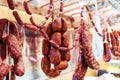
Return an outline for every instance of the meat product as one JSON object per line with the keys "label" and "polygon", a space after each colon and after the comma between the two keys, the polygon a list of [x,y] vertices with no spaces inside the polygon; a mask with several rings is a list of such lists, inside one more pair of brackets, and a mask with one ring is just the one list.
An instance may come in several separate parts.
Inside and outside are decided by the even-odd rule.
{"label": "meat product", "polygon": [[50,77],[55,77],[59,75],[60,75],[60,71],[56,69],[51,69],[49,73],[46,75]]}
{"label": "meat product", "polygon": [[23,22],[20,17],[17,11],[13,11],[13,15],[15,18],[19,25],[23,25]]}
{"label": "meat product", "polygon": [[59,11],[62,12],[63,10],[63,1],[61,0],[60,2],[60,6]]}
{"label": "meat product", "polygon": [[6,76],[10,69],[10,66],[9,65],[5,63],[1,63],[0,66],[0,80],[3,80],[5,76]]}
{"label": "meat product", "polygon": [[17,27],[17,25],[13,22],[9,22],[9,33],[12,34],[17,37],[18,41],[19,39],[19,33]]}
{"label": "meat product", "polygon": [[16,80],[16,78],[14,70],[12,70],[11,73],[11,79],[9,80]]}
{"label": "meat product", "polygon": [[83,49],[80,49],[79,57],[78,58],[78,62],[75,70],[73,76],[72,80],[84,80],[85,75],[87,71],[88,66],[85,61],[85,58],[83,53],[85,53],[81,50]]}
{"label": "meat product", "polygon": [[39,28],[40,26],[34,22],[34,20],[32,16],[31,15],[30,20],[31,24]]}
{"label": "meat product", "polygon": [[5,25],[6,24],[8,23],[8,20],[3,18],[4,19],[0,19],[0,37],[1,39],[4,31]]}
{"label": "meat product", "polygon": [[[114,44],[112,43],[116,44],[116,42],[112,40],[115,40],[114,36],[110,33],[108,32],[104,34],[103,38],[104,42],[103,47],[104,51],[103,49],[103,59],[105,62],[109,62],[111,58],[111,54],[109,53],[111,53],[110,48],[110,44]],[[114,38],[110,40],[110,37],[112,37]],[[113,46],[112,47],[113,51],[112,49],[113,52],[115,48],[113,48]],[[112,41],[114,42],[111,42]]]}
{"label": "meat product", "polygon": [[29,8],[28,5],[28,1],[24,1],[23,4],[25,10],[27,14],[32,15],[32,13]]}
{"label": "meat product", "polygon": [[62,33],[66,32],[68,27],[67,21],[63,18],[62,19]]}
{"label": "meat product", "polygon": [[53,33],[52,28],[52,23],[51,22],[47,25],[47,29],[46,32],[49,37],[51,37],[52,33]]}
{"label": "meat product", "polygon": [[39,30],[36,26],[26,23],[25,23],[23,27],[30,30],[35,31]]}
{"label": "meat product", "polygon": [[49,73],[50,69],[50,61],[48,57],[44,56],[41,61],[41,67],[42,69],[45,74]]}
{"label": "meat product", "polygon": [[0,41],[0,55],[3,62],[6,58],[6,43],[2,38]]}
{"label": "meat product", "polygon": [[16,59],[14,59],[14,70],[16,75],[19,76],[23,76],[25,72],[25,69],[24,64],[21,56],[20,58]]}
{"label": "meat product", "polygon": [[52,29],[54,32],[59,31],[63,30],[62,29],[62,22],[61,18],[58,17],[54,19],[52,23]]}
{"label": "meat product", "polygon": [[105,43],[103,44],[104,48],[103,59],[105,62],[109,62],[111,59],[110,48],[108,43]]}
{"label": "meat product", "polygon": [[50,0],[49,5],[50,10],[53,6],[53,0]]}
{"label": "meat product", "polygon": [[61,55],[59,50],[55,48],[53,48],[50,50],[49,59],[50,57],[50,62],[55,65],[58,65],[61,61]]}
{"label": "meat product", "polygon": [[40,30],[39,30],[42,36],[47,40],[49,40],[49,37],[46,32],[42,29]]}
{"label": "meat product", "polygon": [[15,6],[14,1],[12,0],[7,0],[8,5],[11,10],[14,10]]}
{"label": "meat product", "polygon": [[64,60],[70,61],[71,57],[70,55],[70,51],[61,51],[61,59]]}
{"label": "meat product", "polygon": [[45,17],[47,21],[51,15],[51,9],[48,9],[46,16]]}
{"label": "meat product", "polygon": [[52,39],[55,43],[56,41],[56,45],[57,43],[60,47],[61,45],[61,34],[58,32],[54,32],[51,37],[51,41]]}
{"label": "meat product", "polygon": [[45,39],[44,38],[42,45],[42,53],[44,56],[48,56],[50,52],[51,47],[49,42]]}
{"label": "meat product", "polygon": [[81,44],[83,48],[84,55],[86,63],[91,69],[95,69],[95,70],[99,69],[99,64],[95,58],[92,52],[92,48],[90,44],[89,35],[89,33],[87,32],[89,32],[87,28],[85,27],[83,27],[83,29],[81,33],[80,40]]}
{"label": "meat product", "polygon": [[117,43],[117,42],[115,37],[113,33],[110,33],[111,40],[112,48],[112,50],[113,54],[116,50],[117,52],[117,46],[118,48]]}
{"label": "meat product", "polygon": [[11,34],[9,34],[6,38],[6,44],[7,44],[10,51],[10,56],[15,59],[16,57],[16,59],[21,57],[22,55],[22,53],[21,53],[18,39],[16,38],[17,37]]}
{"label": "meat product", "polygon": [[69,35],[68,37],[67,33],[64,33],[62,36],[62,46],[64,47],[68,47],[69,45]]}
{"label": "meat product", "polygon": [[[53,19],[53,21],[48,24],[46,28],[47,28],[46,30],[46,34],[43,30],[43,32],[40,31],[42,31],[41,27],[40,30],[39,30],[44,37],[45,39],[43,41],[42,49],[42,53],[44,57],[42,59],[41,66],[43,71],[47,76],[51,77],[55,77],[59,75],[60,75],[61,70],[63,70],[67,68],[68,66],[68,61],[70,61],[70,53],[68,45],[69,47],[69,38],[67,34],[65,33],[67,30],[67,24],[65,20],[60,18],[61,17],[56,17],[58,18]],[[52,12],[49,12],[49,16],[51,13]],[[52,68],[51,65],[54,65]],[[48,11],[50,11],[49,9]]]}
{"label": "meat product", "polygon": [[54,41],[53,40],[49,40],[49,42],[51,45],[53,47],[58,49],[59,47],[59,45]]}
{"label": "meat product", "polygon": [[61,61],[59,65],[55,66],[55,68],[59,70],[63,70],[67,68],[68,67],[68,63],[65,59],[64,61]]}

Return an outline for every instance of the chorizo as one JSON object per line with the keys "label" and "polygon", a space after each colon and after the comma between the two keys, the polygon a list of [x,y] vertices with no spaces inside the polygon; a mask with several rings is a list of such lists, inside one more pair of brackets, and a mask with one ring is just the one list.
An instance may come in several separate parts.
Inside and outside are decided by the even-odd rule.
{"label": "chorizo", "polygon": [[4,18],[2,19],[0,19],[0,37],[1,39],[4,31],[5,25],[6,24],[8,23],[8,20]]}
{"label": "chorizo", "polygon": [[60,46],[61,46],[61,34],[58,32],[54,32],[51,37],[51,41],[52,40],[57,44]]}
{"label": "chorizo", "polygon": [[16,59],[14,59],[14,70],[16,75],[19,76],[23,76],[25,72],[25,69],[24,64],[21,56],[20,58]]}
{"label": "chorizo", "polygon": [[50,45],[53,47],[58,49],[59,47],[59,46],[55,41],[51,40],[49,40]]}
{"label": "chorizo", "polygon": [[19,41],[19,33],[17,27],[17,25],[13,22],[10,21],[9,24],[9,33],[15,35]]}
{"label": "chorizo", "polygon": [[60,7],[59,11],[62,12],[63,10],[63,1],[61,0],[60,3]]}
{"label": "chorizo", "polygon": [[56,69],[51,69],[49,73],[47,73],[47,76],[51,77],[55,77],[59,75],[60,75],[60,71]]}
{"label": "chorizo", "polygon": [[36,26],[26,23],[25,23],[23,27],[27,29],[35,31],[39,30]]}
{"label": "chorizo", "polygon": [[10,69],[10,66],[9,65],[5,63],[1,63],[0,66],[0,80],[4,80],[2,79],[6,76]]}
{"label": "chorizo", "polygon": [[19,25],[23,25],[24,24],[17,11],[13,11],[13,15],[16,20],[17,21]]}
{"label": "chorizo", "polygon": [[30,20],[31,24],[39,28],[39,25],[35,23],[33,17],[31,15]]}
{"label": "chorizo", "polygon": [[62,22],[61,18],[58,17],[54,19],[52,23],[52,29],[54,32],[59,31],[63,30],[62,29]]}
{"label": "chorizo", "polygon": [[41,67],[42,69],[45,74],[49,73],[50,69],[50,61],[48,57],[44,56],[41,61]]}
{"label": "chorizo", "polygon": [[82,49],[79,54],[78,61],[76,68],[73,75],[72,80],[84,80],[85,75],[87,71],[88,65],[86,64],[84,55]]}
{"label": "chorizo", "polygon": [[51,37],[52,33],[53,33],[52,28],[52,22],[51,22],[47,25],[47,29],[46,32],[49,37]]}
{"label": "chorizo", "polygon": [[45,31],[41,29],[42,30],[39,30],[42,36],[47,40],[49,40],[49,37]]}
{"label": "chorizo", "polygon": [[61,51],[61,59],[64,60],[70,61],[71,58],[70,51]]}
{"label": "chorizo", "polygon": [[110,49],[109,44],[108,43],[104,43],[103,46],[104,48],[103,59],[105,62],[109,62],[111,60]]}
{"label": "chorizo", "polygon": [[86,29],[86,25],[84,29],[83,27],[82,33],[81,31],[80,41],[83,48],[83,51],[86,63],[91,69],[95,69],[95,70],[99,69],[99,64],[95,58],[92,52],[92,48],[90,44],[89,37],[89,33],[87,32],[89,32],[87,28]]}
{"label": "chorizo", "polygon": [[58,65],[61,61],[61,55],[59,50],[55,48],[53,48],[50,50],[49,59],[50,57],[50,62],[55,65]]}
{"label": "chorizo", "polygon": [[67,33],[64,33],[62,36],[62,46],[64,47],[68,47],[69,45],[69,35],[68,37]]}
{"label": "chorizo", "polygon": [[10,52],[10,56],[15,59],[16,57],[16,59],[21,57],[22,55],[22,53],[21,53],[18,39],[16,38],[17,37],[11,34],[9,34],[6,38],[6,43],[8,46]]}
{"label": "chorizo", "polygon": [[0,54],[2,61],[6,59],[6,43],[5,40],[4,42],[2,38],[0,41]]}
{"label": "chorizo", "polygon": [[65,59],[64,61],[61,61],[59,65],[55,66],[55,68],[59,70],[63,70],[67,68],[68,67],[68,63]]}
{"label": "chorizo", "polygon": [[28,5],[28,1],[24,1],[23,4],[25,10],[27,14],[32,15],[32,13],[29,8]]}
{"label": "chorizo", "polygon": [[63,18],[62,19],[62,33],[66,32],[68,27],[67,21]]}
{"label": "chorizo", "polygon": [[14,1],[12,0],[7,0],[8,5],[11,10],[14,10],[15,6]]}
{"label": "chorizo", "polygon": [[42,45],[42,53],[44,56],[47,55],[45,56],[49,55],[49,54],[51,47],[49,42],[45,39],[44,38]]}

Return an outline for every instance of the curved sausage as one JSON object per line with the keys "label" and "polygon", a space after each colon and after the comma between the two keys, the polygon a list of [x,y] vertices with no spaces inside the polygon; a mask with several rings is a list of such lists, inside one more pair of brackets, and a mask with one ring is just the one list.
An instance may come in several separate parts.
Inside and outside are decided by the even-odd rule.
{"label": "curved sausage", "polygon": [[10,52],[10,56],[15,59],[17,59],[21,57],[22,55],[20,48],[18,39],[16,38],[17,37],[11,34],[9,34],[6,38],[6,43],[8,46]]}
{"label": "curved sausage", "polygon": [[28,5],[28,1],[24,1],[23,4],[25,10],[27,14],[32,15],[32,13],[29,8]]}

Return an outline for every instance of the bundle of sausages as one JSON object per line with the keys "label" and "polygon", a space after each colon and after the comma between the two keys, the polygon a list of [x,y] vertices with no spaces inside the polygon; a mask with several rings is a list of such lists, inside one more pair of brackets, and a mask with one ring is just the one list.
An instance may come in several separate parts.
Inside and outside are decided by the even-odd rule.
{"label": "bundle of sausages", "polygon": [[[43,71],[47,76],[51,77],[55,77],[59,75],[60,75],[61,70],[66,69],[68,66],[68,62],[70,59],[70,52],[69,50],[65,50],[65,51],[61,49],[58,48],[61,47],[68,48],[69,44],[69,38],[66,32],[67,30],[67,25],[66,21],[62,18],[56,17],[54,20],[47,25],[47,29],[46,32],[49,37],[50,40],[49,41],[46,39],[43,40],[42,49],[42,53],[44,56],[42,59],[41,63],[41,67]],[[54,66],[52,69],[52,65]]]}
{"label": "bundle of sausages", "polygon": [[[0,54],[0,75],[1,73],[0,78],[0,80],[4,80],[2,79],[9,73],[9,69],[10,70],[15,72],[16,73],[12,75],[14,75],[17,74],[15,75],[20,76],[24,75],[24,66],[22,58],[22,54],[20,48],[21,50],[20,46],[21,46],[19,43],[19,37],[20,39],[19,35],[18,30],[15,23],[7,20],[8,19],[0,19],[0,27],[1,25],[0,32],[0,46],[1,44],[0,51],[1,51]],[[10,57],[12,57],[14,61],[14,65],[12,67],[11,64],[7,64],[5,60],[7,59],[7,52],[9,56],[10,54]],[[6,28],[9,30],[8,32],[6,29]],[[9,22],[9,26],[8,28],[8,24]],[[8,48],[6,47],[7,45],[8,47]],[[14,80],[16,79],[11,79]]]}
{"label": "bundle of sausages", "polygon": [[115,56],[120,56],[119,45],[120,47],[118,39],[118,33],[114,30],[111,29],[111,31],[106,30],[106,31],[103,37],[104,45],[103,43],[104,48],[103,59],[105,62],[109,62],[111,59],[111,53]]}

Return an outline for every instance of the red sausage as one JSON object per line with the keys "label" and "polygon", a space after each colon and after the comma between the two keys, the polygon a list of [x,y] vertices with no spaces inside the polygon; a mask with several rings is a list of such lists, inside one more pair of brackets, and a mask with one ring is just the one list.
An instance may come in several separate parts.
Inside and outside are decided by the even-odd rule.
{"label": "red sausage", "polygon": [[34,21],[32,16],[31,15],[30,20],[31,24],[39,28],[39,24],[38,26]]}
{"label": "red sausage", "polygon": [[13,15],[15,18],[19,25],[23,25],[23,22],[20,17],[17,11],[13,11]]}
{"label": "red sausage", "polygon": [[26,1],[24,1],[23,5],[25,10],[27,14],[32,15],[32,13],[29,8],[28,6],[28,2]]}
{"label": "red sausage", "polygon": [[15,7],[14,1],[12,0],[7,0],[8,5],[11,10],[13,10]]}
{"label": "red sausage", "polygon": [[23,76],[25,72],[25,69],[24,64],[22,58],[22,57],[18,59],[14,59],[14,66],[15,74],[18,76]]}

